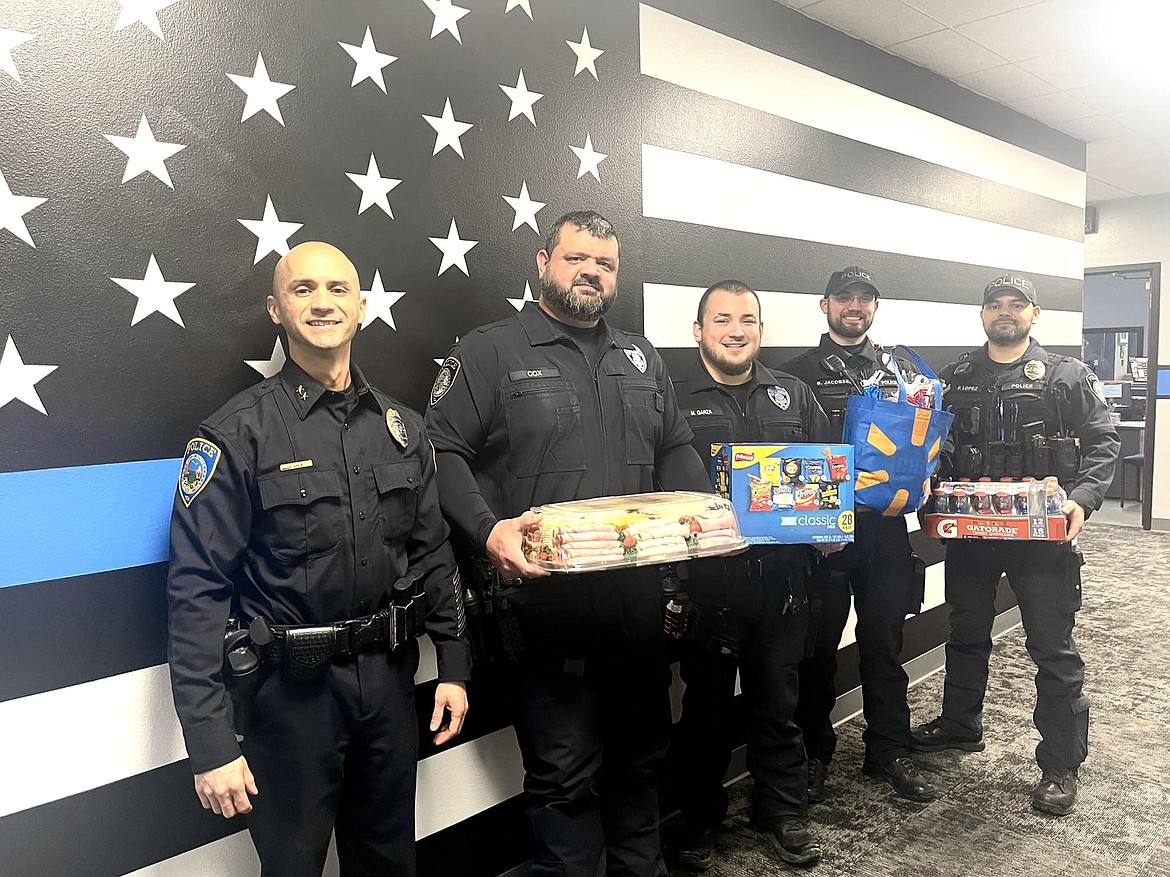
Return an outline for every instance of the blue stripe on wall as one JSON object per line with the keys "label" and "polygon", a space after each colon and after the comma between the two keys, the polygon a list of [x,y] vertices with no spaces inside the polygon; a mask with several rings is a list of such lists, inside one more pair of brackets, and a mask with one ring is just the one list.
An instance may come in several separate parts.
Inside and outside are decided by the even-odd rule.
{"label": "blue stripe on wall", "polygon": [[1170,398],[1170,367],[1160,367],[1157,373],[1156,396],[1159,398]]}
{"label": "blue stripe on wall", "polygon": [[165,459],[0,474],[0,522],[0,588],[161,562],[167,559],[169,519],[181,460]]}

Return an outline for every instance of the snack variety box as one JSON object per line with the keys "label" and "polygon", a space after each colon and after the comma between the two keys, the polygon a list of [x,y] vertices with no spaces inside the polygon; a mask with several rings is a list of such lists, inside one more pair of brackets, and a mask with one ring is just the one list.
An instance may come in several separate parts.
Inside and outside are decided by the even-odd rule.
{"label": "snack variety box", "polygon": [[711,476],[716,492],[730,500],[735,510],[743,537],[754,544],[786,544],[852,542],[854,529],[853,450],[851,445],[799,443],[784,445],[755,443],[712,445]]}
{"label": "snack variety box", "polygon": [[944,481],[933,490],[928,513],[923,518],[924,528],[930,536],[947,539],[969,539],[1063,541],[1067,538],[1066,521],[1060,510],[1066,496],[1054,477],[1026,482],[969,481]]}

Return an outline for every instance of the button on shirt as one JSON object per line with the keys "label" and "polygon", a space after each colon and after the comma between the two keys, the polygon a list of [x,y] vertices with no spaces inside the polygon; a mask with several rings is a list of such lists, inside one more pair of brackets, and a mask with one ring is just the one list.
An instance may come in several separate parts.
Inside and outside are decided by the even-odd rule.
{"label": "button on shirt", "polygon": [[[201,425],[196,435],[220,450],[211,472],[189,503],[177,497],[172,518],[168,594],[170,601],[170,660],[177,707],[196,773],[228,762],[240,754],[230,727],[220,673],[225,622],[233,611],[246,622],[257,616],[277,625],[319,624],[358,617],[384,605],[395,580],[412,570],[422,572],[427,602],[427,629],[437,648],[441,680],[468,678],[469,660],[463,633],[462,599],[438,501],[432,449],[419,415],[368,385],[358,368],[351,365],[352,387],[345,394],[323,388],[290,359],[280,374],[243,391]],[[390,410],[396,411],[408,439],[405,449],[392,437]]]}

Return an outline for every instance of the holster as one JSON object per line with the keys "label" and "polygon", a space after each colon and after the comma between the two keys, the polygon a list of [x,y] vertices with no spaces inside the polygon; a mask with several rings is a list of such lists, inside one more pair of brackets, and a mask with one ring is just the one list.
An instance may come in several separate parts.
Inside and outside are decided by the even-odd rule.
{"label": "holster", "polygon": [[469,635],[475,661],[484,664],[503,661],[509,663],[517,663],[525,653],[524,638],[508,597],[524,585],[503,578],[486,557],[477,557],[472,560],[469,590],[475,592],[476,614],[473,618],[469,607],[468,616]]}
{"label": "holster", "polygon": [[228,622],[224,639],[223,679],[231,708],[232,729],[240,736],[246,736],[251,723],[252,702],[264,676],[259,655],[251,642],[248,631],[242,628],[239,618],[231,617]]}

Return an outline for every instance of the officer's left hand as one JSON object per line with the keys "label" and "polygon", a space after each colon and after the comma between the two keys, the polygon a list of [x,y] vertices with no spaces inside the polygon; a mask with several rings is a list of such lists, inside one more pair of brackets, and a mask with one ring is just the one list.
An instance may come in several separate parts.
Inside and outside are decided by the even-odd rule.
{"label": "officer's left hand", "polygon": [[[437,732],[433,741],[435,745],[443,745],[458,735],[461,731],[464,719],[468,709],[468,702],[465,683],[461,682],[447,682],[438,684],[435,694],[435,704],[430,724],[430,731]],[[450,712],[449,721],[444,721],[444,711]]]}
{"label": "officer's left hand", "polygon": [[1066,526],[1067,532],[1066,541],[1070,541],[1075,538],[1083,528],[1085,521],[1085,512],[1082,506],[1071,500],[1066,500],[1061,507],[1061,511],[1066,519]]}

